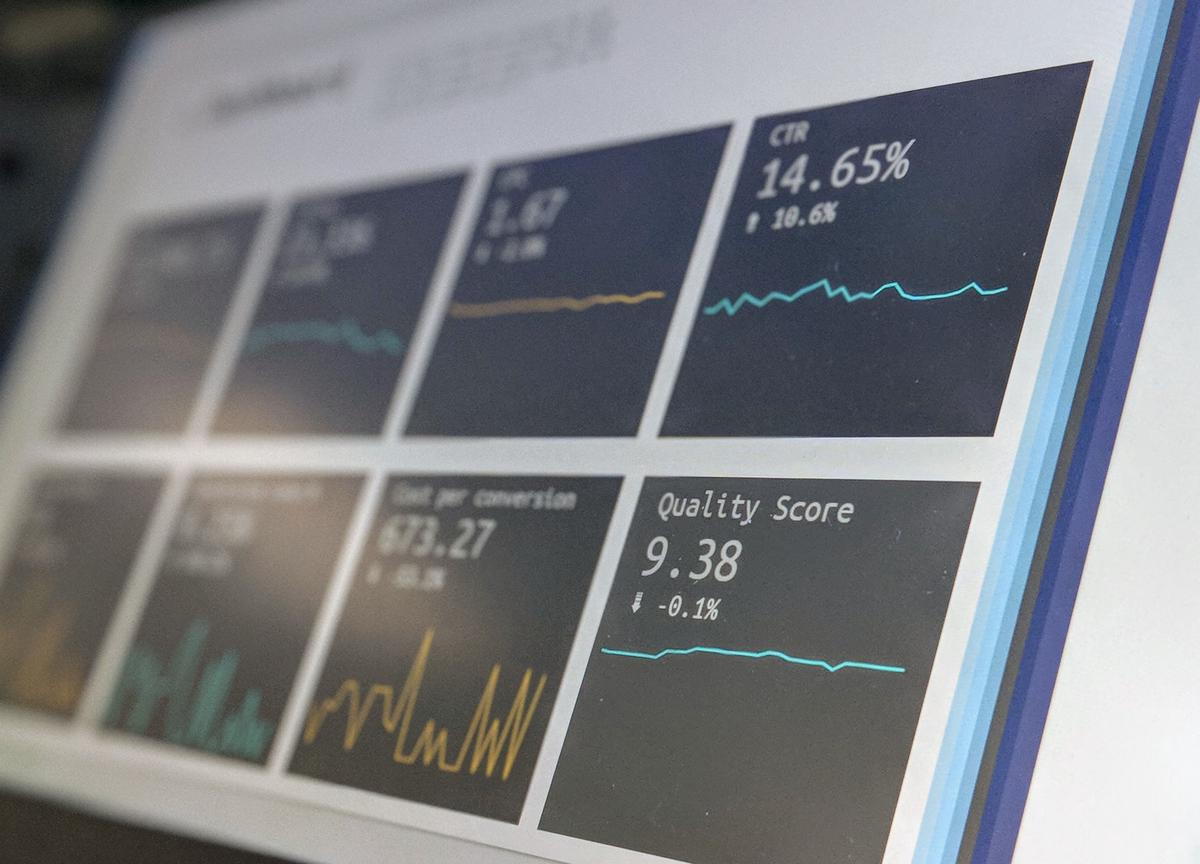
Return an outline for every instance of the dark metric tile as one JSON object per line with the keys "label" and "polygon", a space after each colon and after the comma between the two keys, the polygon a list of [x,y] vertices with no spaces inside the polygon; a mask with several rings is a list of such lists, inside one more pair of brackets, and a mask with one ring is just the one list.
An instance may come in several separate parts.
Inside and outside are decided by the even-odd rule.
{"label": "dark metric tile", "polygon": [[886,843],[976,496],[977,483],[683,478],[646,480],[594,645],[541,820],[543,830],[699,864],[794,861],[879,862]]}
{"label": "dark metric tile", "polygon": [[290,768],[294,772],[377,792],[511,822],[518,820],[620,484],[616,478],[546,477],[429,476],[393,478],[377,514]]}
{"label": "dark metric tile", "polygon": [[310,475],[282,476],[202,476],[195,479],[177,520],[141,622],[112,695],[105,722],[107,727],[222,756],[260,763],[266,759],[325,590],[333,572],[362,481],[357,477]]}
{"label": "dark metric tile", "polygon": [[194,215],[144,224],[130,234],[110,288],[111,296],[63,424],[68,431],[83,432],[181,433],[184,429],[260,220],[259,207]]}
{"label": "dark metric tile", "polygon": [[995,429],[1091,67],[1085,63],[925,89],[756,121],[662,430],[665,436],[989,436]]}
{"label": "dark metric tile", "polygon": [[408,434],[440,436],[627,436],[635,435],[725,143],[729,127],[718,128],[498,167],[496,171],[407,429]]}
{"label": "dark metric tile", "polygon": [[458,201],[464,178],[460,175],[353,193],[317,195],[294,206],[213,431],[235,434],[378,434],[381,430]]}
{"label": "dark metric tile", "polygon": [[0,580],[0,700],[64,716],[73,714],[131,569],[163,481],[157,476],[64,471],[45,474],[34,485]]}

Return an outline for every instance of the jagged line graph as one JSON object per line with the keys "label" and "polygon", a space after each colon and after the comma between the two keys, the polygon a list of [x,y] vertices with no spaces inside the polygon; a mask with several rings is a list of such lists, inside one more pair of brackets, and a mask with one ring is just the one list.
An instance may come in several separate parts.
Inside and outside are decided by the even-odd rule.
{"label": "jagged line graph", "polygon": [[196,619],[191,623],[169,659],[164,663],[155,650],[145,645],[135,645],[129,652],[117,686],[111,698],[106,721],[107,725],[137,734],[146,735],[161,706],[164,711],[164,738],[172,743],[199,748],[208,752],[261,762],[274,731],[274,723],[259,716],[263,695],[259,688],[247,689],[236,710],[225,712],[240,661],[238,651],[227,650],[200,668],[210,626],[205,619]]}
{"label": "jagged line graph", "polygon": [[358,321],[347,316],[335,322],[319,319],[283,322],[271,322],[253,327],[247,336],[245,350],[247,354],[257,354],[280,345],[315,343],[333,347],[345,347],[358,354],[367,356],[382,354],[398,357],[404,352],[404,341],[394,331],[383,327],[372,334],[367,333]]}
{"label": "jagged line graph", "polygon": [[826,277],[790,293],[774,291],[762,296],[744,292],[734,299],[724,298],[702,309],[703,314],[709,316],[717,315],[723,312],[731,317],[744,307],[749,306],[760,309],[774,302],[793,303],[815,292],[823,291],[828,300],[841,299],[850,304],[866,300],[874,300],[889,290],[902,299],[911,302],[925,302],[951,299],[972,292],[983,298],[1003,294],[1009,290],[1008,286],[985,288],[974,281],[952,290],[929,294],[913,294],[896,281],[886,283],[870,291],[851,292],[845,285],[834,286]]}
{"label": "jagged line graph", "polygon": [[793,656],[777,650],[749,651],[706,646],[695,646],[684,649],[669,648],[653,653],[601,647],[601,653],[614,656],[653,661],[661,660],[667,657],[705,654],[752,659],[772,658],[791,664],[820,668],[830,673],[835,673],[844,669],[859,669],[878,672],[902,674],[907,671],[904,667],[857,661],[843,661],[833,664],[825,660]]}
{"label": "jagged line graph", "polygon": [[581,312],[600,306],[621,305],[631,306],[665,298],[666,294],[662,291],[645,291],[635,295],[625,294],[594,294],[583,297],[566,296],[517,298],[506,300],[478,303],[452,303],[449,310],[450,317],[455,318],[475,319],[524,314],[551,313],[564,311]]}
{"label": "jagged line graph", "polygon": [[303,734],[303,742],[309,746],[316,741],[326,720],[345,709],[346,723],[342,738],[342,750],[348,753],[354,749],[376,702],[381,703],[379,722],[384,731],[396,736],[392,757],[397,764],[414,765],[419,761],[426,767],[436,764],[437,771],[460,774],[466,764],[468,774],[476,775],[482,765],[484,775],[491,779],[503,755],[500,780],[509,779],[549,677],[543,673],[530,694],[534,673],[532,669],[525,670],[503,723],[491,715],[502,664],[493,665],[455,758],[449,758],[449,730],[432,719],[426,721],[411,748],[405,748],[432,647],[434,629],[427,629],[398,696],[393,685],[372,683],[363,697],[363,685],[356,679],[345,679],[333,697],[315,702],[310,711]]}

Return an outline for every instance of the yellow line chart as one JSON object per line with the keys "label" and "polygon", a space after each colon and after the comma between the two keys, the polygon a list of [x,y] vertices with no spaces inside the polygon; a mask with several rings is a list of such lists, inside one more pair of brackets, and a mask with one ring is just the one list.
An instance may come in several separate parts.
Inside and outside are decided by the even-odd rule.
{"label": "yellow line chart", "polygon": [[399,764],[433,766],[443,772],[457,774],[466,769],[472,776],[481,770],[490,779],[503,758],[500,773],[501,781],[509,778],[547,682],[547,674],[542,674],[530,694],[534,673],[530,668],[525,670],[503,723],[492,712],[501,670],[500,664],[494,664],[455,758],[450,756],[450,731],[431,719],[426,721],[411,748],[405,751],[432,646],[434,629],[425,632],[422,642],[399,694],[392,685],[375,683],[366,688],[356,679],[346,679],[333,697],[318,701],[311,707],[302,738],[306,746],[314,743],[327,719],[344,711],[346,716],[341,749],[348,752],[354,749],[376,702],[380,704],[379,723],[385,732],[396,737],[392,760]]}
{"label": "yellow line chart", "polygon": [[82,691],[87,667],[83,659],[70,649],[68,641],[76,622],[77,609],[74,604],[56,603],[49,580],[35,580],[12,604],[11,615],[0,616],[0,691],[19,703],[58,712],[72,711]]}
{"label": "yellow line chart", "polygon": [[600,306],[619,305],[631,306],[665,298],[666,294],[662,291],[646,291],[636,295],[622,294],[594,294],[583,297],[562,296],[556,297],[530,297],[480,303],[452,303],[449,310],[450,318],[476,319],[525,314],[551,313],[564,311],[581,312]]}

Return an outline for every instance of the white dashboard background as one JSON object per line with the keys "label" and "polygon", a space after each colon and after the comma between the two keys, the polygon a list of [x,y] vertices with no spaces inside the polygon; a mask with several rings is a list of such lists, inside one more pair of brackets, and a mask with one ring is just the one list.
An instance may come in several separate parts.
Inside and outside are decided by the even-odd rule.
{"label": "white dashboard background", "polygon": [[[572,862],[662,860],[534,830],[642,477],[648,474],[970,480],[982,484],[884,861],[910,861],[1003,503],[1130,19],[1132,0],[1096,3],[1084,15],[1072,1],[875,4],[763,1],[751,5],[683,0],[512,0],[394,3],[297,1],[222,6],[166,21],[149,31],[138,48],[6,379],[0,424],[0,531],[11,527],[14,505],[31,468],[39,464],[159,467],[171,478],[76,723],[62,725],[10,710],[0,711],[0,776],[5,782],[129,817],[310,861],[363,861],[408,849],[417,861],[459,861],[470,847],[474,860],[515,861],[513,853],[465,845],[442,834]],[[270,207],[201,393],[199,420],[214,407],[250,315],[288,202],[303,193],[465,168],[472,173],[392,408],[388,429],[400,428],[437,330],[490,164],[732,121],[734,126],[663,352],[641,432],[635,439],[447,442],[352,439],[207,442],[199,421],[184,438],[57,438],[49,429],[82,359],[81,351],[104,303],[103,283],[124,230],[136,218],[230,202],[266,201]],[[617,473],[630,478],[617,506],[520,825],[513,826],[287,776],[282,770],[304,706],[299,698],[289,707],[267,772],[95,731],[94,722],[152,580],[155,548],[161,548],[188,471],[201,467],[287,470],[318,466],[365,471],[377,484],[392,471]],[[758,116],[1085,60],[1095,62],[996,433],[991,439],[658,440],[655,436],[679,364],[751,123]],[[510,33],[528,24],[600,10],[615,21],[611,51],[603,58],[452,100],[399,111],[387,109],[386,82],[398,59],[479,35]],[[340,96],[209,125],[203,111],[212,96],[267,75],[341,65],[350,72]],[[314,680],[350,573],[340,567],[299,680]]]}

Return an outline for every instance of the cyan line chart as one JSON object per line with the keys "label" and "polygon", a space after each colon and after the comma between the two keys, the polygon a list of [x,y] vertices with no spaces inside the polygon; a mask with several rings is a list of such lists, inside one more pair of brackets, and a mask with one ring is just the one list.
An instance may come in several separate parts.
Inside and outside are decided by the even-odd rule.
{"label": "cyan line chart", "polygon": [[368,356],[384,354],[398,358],[404,351],[404,341],[392,330],[383,327],[372,334],[367,333],[358,321],[350,317],[344,317],[335,322],[317,319],[286,322],[271,322],[254,327],[246,338],[246,354],[257,354],[280,345],[311,343],[321,344],[332,347],[345,347],[357,354]]}
{"label": "cyan line chart", "polygon": [[845,669],[858,669],[883,673],[902,674],[907,671],[905,667],[858,661],[842,661],[836,664],[820,659],[793,656],[777,650],[749,651],[707,646],[695,646],[687,648],[669,648],[653,653],[601,647],[600,653],[608,655],[650,661],[659,661],[669,657],[703,654],[750,659],[775,659],[791,664],[822,669],[830,673],[835,673]]}
{"label": "cyan line chart", "polygon": [[236,708],[228,711],[240,659],[237,650],[226,650],[217,658],[201,666],[210,626],[205,619],[195,619],[166,662],[150,647],[135,645],[130,651],[116,690],[111,698],[106,723],[140,735],[146,735],[160,709],[164,715],[164,738],[172,743],[199,748],[207,752],[255,761],[261,760],[274,732],[274,723],[259,714],[264,694],[256,688],[246,690]]}
{"label": "cyan line chart", "polygon": [[952,299],[972,292],[981,297],[989,297],[1006,293],[1009,289],[1007,285],[987,288],[974,281],[952,290],[928,294],[914,294],[895,281],[885,283],[870,291],[851,291],[844,285],[834,286],[829,279],[823,278],[790,293],[776,291],[760,296],[750,293],[743,293],[734,299],[724,298],[702,309],[704,315],[712,316],[723,313],[731,317],[747,306],[761,309],[772,303],[778,302],[790,304],[816,292],[823,292],[828,300],[840,299],[849,304],[876,299],[887,292],[893,292],[902,300],[913,302],[926,302]]}

